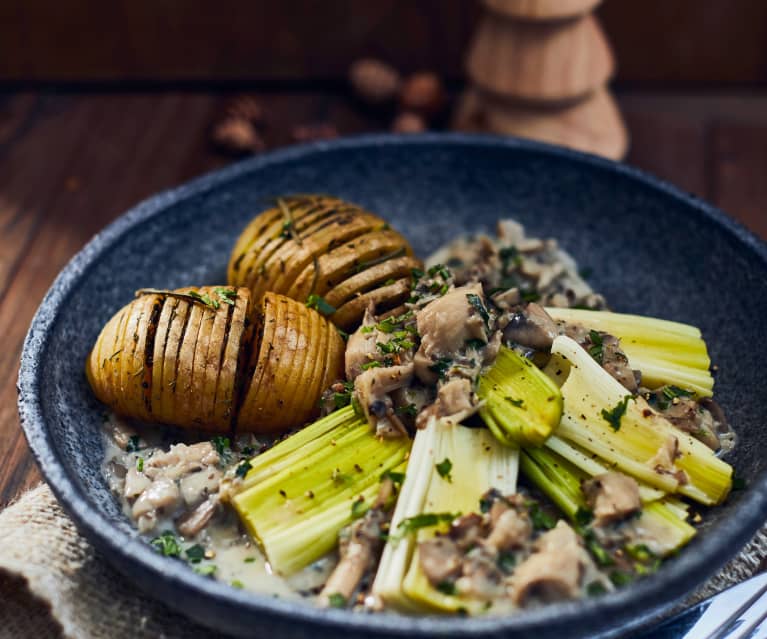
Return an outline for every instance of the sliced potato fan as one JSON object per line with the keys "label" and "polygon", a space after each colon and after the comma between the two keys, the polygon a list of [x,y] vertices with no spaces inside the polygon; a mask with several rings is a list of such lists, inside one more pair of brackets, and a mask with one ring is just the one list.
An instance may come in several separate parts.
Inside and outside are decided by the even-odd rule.
{"label": "sliced potato fan", "polygon": [[366,307],[371,301],[375,303],[379,312],[398,306],[408,298],[411,269],[422,267],[404,237],[394,230],[382,219],[354,205],[334,197],[318,195],[302,195],[278,198],[276,205],[258,215],[246,228],[237,241],[229,263],[228,278],[231,285],[248,287],[257,302],[270,290],[304,302],[312,295],[322,297],[335,311],[327,314],[330,320],[344,330],[352,330],[360,323]]}
{"label": "sliced potato fan", "polygon": [[249,380],[237,420],[238,430],[258,432],[279,432],[304,423],[319,413],[319,402],[322,392],[335,381],[343,378],[343,364],[345,345],[336,328],[315,311],[298,302],[282,295],[267,293],[263,298],[257,324],[259,328],[260,338],[252,351],[249,369]]}
{"label": "sliced potato fan", "polygon": [[[86,362],[86,375],[96,396],[119,414],[143,420],[227,433],[235,424],[243,431],[278,432],[301,425],[318,414],[320,394],[333,382],[342,377],[344,344],[336,328],[317,312],[287,297],[267,292],[257,312],[248,289],[228,287],[203,287],[163,291],[150,289],[139,291],[136,299],[118,312],[104,327]],[[257,329],[255,340],[252,336],[254,324]]]}
{"label": "sliced potato fan", "polygon": [[246,342],[245,328],[251,309],[249,290],[226,287],[200,287],[171,291],[147,290],[139,291],[136,298],[113,317],[103,329],[87,361],[86,374],[96,396],[118,413],[143,420],[227,432],[232,425],[236,383],[239,374],[238,357]]}

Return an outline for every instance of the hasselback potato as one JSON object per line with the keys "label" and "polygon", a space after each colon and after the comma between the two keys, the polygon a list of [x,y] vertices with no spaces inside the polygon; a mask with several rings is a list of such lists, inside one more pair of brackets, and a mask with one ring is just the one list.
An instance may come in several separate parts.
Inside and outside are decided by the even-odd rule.
{"label": "hasselback potato", "polygon": [[119,414],[147,421],[228,433],[234,426],[243,431],[277,432],[299,426],[316,414],[320,396],[327,386],[342,376],[344,344],[335,328],[314,310],[280,295],[268,294],[256,310],[248,288],[204,287],[168,291],[145,289],[107,322],[86,361],[86,374],[95,396]]}
{"label": "hasselback potato", "polygon": [[319,401],[322,393],[334,382],[343,378],[345,344],[335,327],[317,312],[303,304],[282,295],[269,292],[264,295],[256,321],[257,332],[248,367],[247,384],[237,420],[237,429],[258,432],[279,432],[304,423],[319,414]]}
{"label": "hasselback potato", "polygon": [[375,302],[378,313],[382,313],[403,303],[409,296],[412,269],[422,267],[406,239],[379,217],[355,205],[334,197],[321,195],[295,195],[277,199],[276,206],[263,211],[247,226],[238,239],[230,259],[228,277],[230,285],[249,287],[255,301],[260,300],[267,291],[278,292],[303,303],[313,295],[323,299],[322,312],[340,328],[349,331],[358,326],[370,301]]}
{"label": "hasselback potato", "polygon": [[243,357],[253,310],[249,290],[229,287],[180,288],[175,291],[141,290],[133,301],[122,309],[106,324],[87,360],[86,373],[95,395],[119,414],[150,421],[227,432],[231,427],[235,412],[239,377],[245,361]]}

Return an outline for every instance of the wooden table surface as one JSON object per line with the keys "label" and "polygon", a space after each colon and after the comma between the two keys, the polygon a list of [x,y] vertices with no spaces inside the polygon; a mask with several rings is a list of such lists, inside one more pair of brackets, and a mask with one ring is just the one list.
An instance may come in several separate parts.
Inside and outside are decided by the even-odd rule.
{"label": "wooden table surface", "polygon": [[[22,342],[36,308],[58,271],[95,233],[138,200],[232,161],[212,150],[208,140],[209,125],[220,114],[227,97],[218,93],[72,93],[0,93],[0,335],[4,345],[0,352],[0,508],[40,478],[18,423],[15,385]],[[642,92],[618,92],[633,141],[629,162],[667,179],[726,210],[767,240],[767,96],[741,93],[694,95],[672,95]],[[270,149],[291,142],[291,129],[298,124],[324,120],[333,121],[343,135],[382,127],[357,112],[341,92],[260,92],[258,96],[268,114],[267,142]]]}

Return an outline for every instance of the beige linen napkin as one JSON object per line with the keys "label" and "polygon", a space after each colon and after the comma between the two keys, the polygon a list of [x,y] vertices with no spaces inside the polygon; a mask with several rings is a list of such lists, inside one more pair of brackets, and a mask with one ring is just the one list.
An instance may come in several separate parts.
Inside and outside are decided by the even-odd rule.
{"label": "beige linen napkin", "polygon": [[[77,531],[73,523],[65,514],[46,485],[42,483],[0,513],[0,639],[42,639],[46,638],[87,639],[211,639],[222,635],[208,631],[143,595],[103,560]],[[764,526],[738,556],[688,600],[687,604],[697,601],[751,576],[760,569],[767,554],[767,526]]]}

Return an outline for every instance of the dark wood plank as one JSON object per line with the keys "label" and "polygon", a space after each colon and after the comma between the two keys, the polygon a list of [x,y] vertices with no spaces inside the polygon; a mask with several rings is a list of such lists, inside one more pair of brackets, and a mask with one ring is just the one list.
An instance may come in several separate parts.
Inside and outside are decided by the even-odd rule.
{"label": "dark wood plank", "polygon": [[767,240],[767,126],[728,121],[719,121],[714,124],[710,133],[711,146],[710,167],[709,171],[711,199],[720,207],[735,216],[739,221],[763,238]]}
{"label": "dark wood plank", "polygon": [[[245,3],[232,0],[194,3],[193,11],[186,0],[151,2],[84,0],[57,2],[53,0],[5,0],[0,3],[0,80],[100,81],[252,81],[342,79],[353,58],[372,54],[386,58],[407,72],[426,66],[450,78],[462,78],[464,57],[481,5],[476,0],[378,0],[369,3],[356,0],[289,0]],[[603,3],[598,12],[617,53],[619,81],[633,83],[705,84],[767,84],[767,3],[754,0],[694,0],[614,0]]]}

